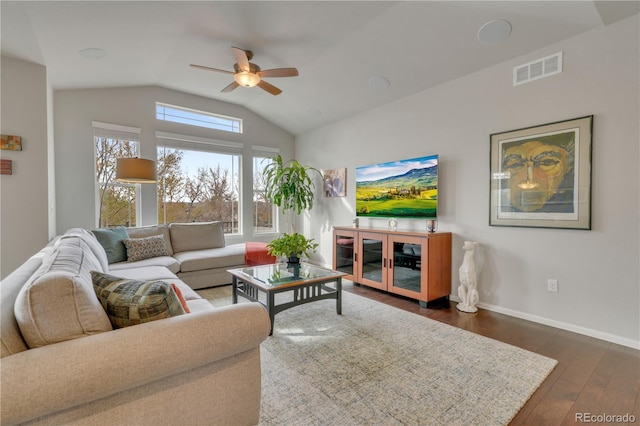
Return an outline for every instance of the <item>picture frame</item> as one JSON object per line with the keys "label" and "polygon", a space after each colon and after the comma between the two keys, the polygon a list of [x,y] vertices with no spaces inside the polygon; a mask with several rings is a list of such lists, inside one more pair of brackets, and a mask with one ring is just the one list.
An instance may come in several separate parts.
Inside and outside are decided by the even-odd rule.
{"label": "picture frame", "polygon": [[337,169],[325,170],[323,174],[323,193],[325,197],[342,197],[346,196],[346,168]]}
{"label": "picture frame", "polygon": [[574,229],[591,230],[591,174],[593,115],[582,117],[498,133],[490,134],[490,211],[489,226],[497,226]]}
{"label": "picture frame", "polygon": [[17,151],[22,151],[22,140],[21,136],[13,135],[0,135],[0,149],[4,150]]}

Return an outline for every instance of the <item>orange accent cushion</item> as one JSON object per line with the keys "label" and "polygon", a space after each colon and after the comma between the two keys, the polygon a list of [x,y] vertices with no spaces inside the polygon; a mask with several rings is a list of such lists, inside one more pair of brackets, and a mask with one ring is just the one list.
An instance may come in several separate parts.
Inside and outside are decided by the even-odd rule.
{"label": "orange accent cushion", "polygon": [[245,264],[248,266],[254,266],[268,264],[273,264],[277,262],[277,258],[268,254],[267,243],[261,242],[245,242]]}
{"label": "orange accent cushion", "polygon": [[178,286],[174,283],[170,283],[177,296],[183,308],[186,313],[190,313],[187,303],[181,291]]}

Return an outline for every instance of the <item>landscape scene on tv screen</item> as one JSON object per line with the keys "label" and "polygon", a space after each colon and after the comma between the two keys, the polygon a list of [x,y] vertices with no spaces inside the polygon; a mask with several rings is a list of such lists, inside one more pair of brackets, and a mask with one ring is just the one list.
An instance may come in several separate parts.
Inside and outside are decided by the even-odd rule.
{"label": "landscape scene on tv screen", "polygon": [[356,168],[356,216],[371,217],[382,217],[435,219],[437,215],[438,185],[438,155],[422,157],[359,167]]}

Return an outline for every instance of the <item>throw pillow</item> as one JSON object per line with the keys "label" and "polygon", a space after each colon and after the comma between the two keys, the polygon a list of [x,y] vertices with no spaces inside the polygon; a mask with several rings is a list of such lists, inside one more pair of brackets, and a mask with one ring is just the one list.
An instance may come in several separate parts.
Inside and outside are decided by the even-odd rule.
{"label": "throw pillow", "polygon": [[126,248],[127,258],[127,262],[133,262],[150,258],[162,256],[169,256],[167,246],[164,238],[161,234],[154,236],[139,238],[127,239],[121,240]]}
{"label": "throw pillow", "polygon": [[180,288],[174,283],[170,283],[177,296],[180,301],[181,304],[186,313],[190,313],[190,310]]}
{"label": "throw pillow", "polygon": [[162,281],[140,281],[122,278],[92,271],[92,278],[94,289],[114,329],[134,325],[184,314],[186,313],[178,297],[170,284]]}
{"label": "throw pillow", "polygon": [[91,230],[105,250],[109,264],[118,262],[127,261],[126,249],[122,241],[129,238],[128,234],[124,226],[120,226],[115,228],[103,228]]}

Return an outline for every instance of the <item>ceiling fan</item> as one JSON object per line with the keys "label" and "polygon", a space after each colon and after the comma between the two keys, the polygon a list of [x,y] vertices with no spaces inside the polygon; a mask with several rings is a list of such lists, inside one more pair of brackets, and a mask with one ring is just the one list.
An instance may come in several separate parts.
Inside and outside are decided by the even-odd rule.
{"label": "ceiling fan", "polygon": [[231,47],[234,56],[236,61],[234,65],[234,72],[195,64],[190,64],[191,67],[234,75],[234,81],[220,91],[226,93],[231,91],[240,86],[249,87],[257,86],[273,95],[281,94],[282,90],[263,80],[263,78],[280,77],[291,77],[298,76],[298,70],[295,68],[280,68],[263,70],[257,65],[249,61],[253,58],[253,52],[235,47]]}

